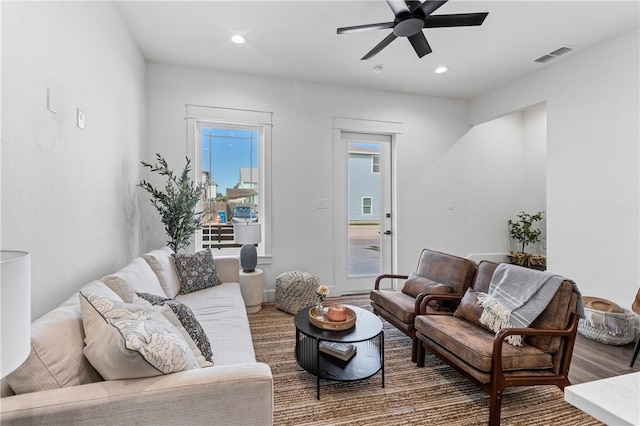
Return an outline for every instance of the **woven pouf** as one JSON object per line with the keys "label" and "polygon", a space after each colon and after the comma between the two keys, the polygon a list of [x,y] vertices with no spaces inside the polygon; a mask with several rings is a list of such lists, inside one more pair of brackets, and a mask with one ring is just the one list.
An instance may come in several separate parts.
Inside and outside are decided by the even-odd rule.
{"label": "woven pouf", "polygon": [[282,310],[291,314],[295,314],[304,307],[314,305],[316,301],[315,291],[319,285],[318,277],[308,272],[294,271],[281,273],[276,279],[276,300],[275,304],[276,308]]}

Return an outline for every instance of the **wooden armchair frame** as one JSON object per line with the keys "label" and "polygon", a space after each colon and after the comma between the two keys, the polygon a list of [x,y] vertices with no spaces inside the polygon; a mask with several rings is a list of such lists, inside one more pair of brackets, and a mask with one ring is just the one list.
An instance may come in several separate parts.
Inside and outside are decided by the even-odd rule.
{"label": "wooden armchair frame", "polygon": [[[579,316],[571,312],[567,327],[562,329],[511,328],[502,330],[494,336],[492,355],[492,364],[489,382],[484,382],[471,375],[458,365],[445,350],[440,350],[430,346],[428,350],[479,386],[490,396],[489,419],[489,426],[499,426],[500,422],[502,397],[505,389],[509,387],[544,385],[556,385],[562,390],[567,386],[571,384],[568,377],[573,350],[575,343]],[[561,353],[557,371],[543,370],[526,370],[531,374],[523,374],[523,371],[505,372],[502,367],[502,349],[505,338],[510,335],[535,336],[548,336],[561,337],[562,341],[559,352]],[[447,294],[443,295],[430,295],[422,299],[420,310],[420,315],[434,315],[426,312],[426,305],[431,300],[455,300],[456,295]],[[417,367],[424,367],[425,355],[425,346],[420,342],[419,333],[414,332],[415,347],[417,345]]]}

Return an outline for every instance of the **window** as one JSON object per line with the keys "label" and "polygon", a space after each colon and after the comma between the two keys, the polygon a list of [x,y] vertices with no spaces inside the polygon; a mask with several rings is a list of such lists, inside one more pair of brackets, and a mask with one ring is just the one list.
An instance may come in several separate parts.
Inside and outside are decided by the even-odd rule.
{"label": "window", "polygon": [[233,225],[237,223],[264,222],[260,217],[260,169],[259,142],[261,138],[260,128],[248,126],[228,126],[205,122],[199,124],[201,159],[201,183],[205,189],[203,193],[203,209],[207,212],[203,218],[202,241],[202,248],[226,249],[241,247],[234,240]]}
{"label": "window", "polygon": [[365,215],[372,215],[372,197],[363,197],[362,200],[362,214]]}
{"label": "window", "polygon": [[270,162],[271,113],[187,105],[187,134],[188,140],[187,153],[194,159],[194,172],[204,189],[200,207],[206,212],[203,218],[203,227],[197,234],[194,241],[196,249],[210,248],[222,255],[236,255],[241,245],[235,242],[233,225],[237,223],[257,222],[261,224],[261,241],[257,246],[260,262],[265,264],[264,258],[270,255],[270,206],[268,194],[270,190],[270,171],[264,166]]}
{"label": "window", "polygon": [[381,159],[379,155],[373,155],[371,158],[372,165],[371,169],[373,174],[379,174],[381,169]]}

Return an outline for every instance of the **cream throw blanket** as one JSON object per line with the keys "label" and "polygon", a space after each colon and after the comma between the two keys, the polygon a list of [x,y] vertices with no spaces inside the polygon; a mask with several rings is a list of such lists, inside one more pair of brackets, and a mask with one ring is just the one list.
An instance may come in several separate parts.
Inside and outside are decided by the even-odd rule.
{"label": "cream throw blanket", "polygon": [[[527,328],[547,306],[565,278],[561,276],[509,264],[501,263],[496,269],[492,277],[487,295],[478,299],[484,309],[479,321],[488,327],[496,333],[504,328]],[[506,338],[507,342],[515,346],[522,346],[523,338],[519,335],[511,335]],[[574,290],[579,293],[574,283]]]}

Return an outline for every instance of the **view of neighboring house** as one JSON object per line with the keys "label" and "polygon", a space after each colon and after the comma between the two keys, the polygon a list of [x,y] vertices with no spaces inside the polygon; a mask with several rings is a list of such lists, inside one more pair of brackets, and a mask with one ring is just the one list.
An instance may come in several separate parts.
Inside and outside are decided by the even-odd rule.
{"label": "view of neighboring house", "polygon": [[380,220],[380,198],[381,194],[380,173],[380,151],[378,146],[373,144],[349,143],[348,170],[348,191],[349,195],[348,202],[348,219],[350,223],[377,222]]}

